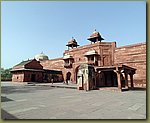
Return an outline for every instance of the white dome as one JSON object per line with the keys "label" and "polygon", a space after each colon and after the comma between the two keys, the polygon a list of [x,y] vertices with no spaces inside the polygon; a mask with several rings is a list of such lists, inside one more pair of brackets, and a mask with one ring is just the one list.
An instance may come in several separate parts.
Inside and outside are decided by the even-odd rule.
{"label": "white dome", "polygon": [[34,58],[38,61],[48,60],[48,56],[43,53],[35,55],[35,57]]}

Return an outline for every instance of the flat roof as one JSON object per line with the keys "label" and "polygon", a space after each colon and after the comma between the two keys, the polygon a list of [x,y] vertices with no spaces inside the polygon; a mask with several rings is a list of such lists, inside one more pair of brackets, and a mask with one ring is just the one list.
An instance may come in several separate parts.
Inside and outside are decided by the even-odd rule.
{"label": "flat roof", "polygon": [[107,69],[111,70],[109,69],[113,70],[116,70],[118,68],[123,68],[129,70],[135,71],[136,69],[128,66],[126,65],[115,65],[113,66],[97,66],[93,67],[96,69],[100,69],[104,71],[109,70]]}

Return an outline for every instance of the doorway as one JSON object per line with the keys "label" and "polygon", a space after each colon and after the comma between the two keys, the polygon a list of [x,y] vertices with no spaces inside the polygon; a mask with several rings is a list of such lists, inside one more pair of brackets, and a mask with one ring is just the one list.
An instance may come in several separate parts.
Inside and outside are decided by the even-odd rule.
{"label": "doorway", "polygon": [[71,72],[67,72],[66,77],[66,83],[68,84],[70,82],[71,78]]}
{"label": "doorway", "polygon": [[116,87],[118,85],[117,82],[117,76],[115,72],[113,71],[106,71],[104,72],[105,76],[105,86],[110,87]]}
{"label": "doorway", "polygon": [[34,82],[35,82],[35,74],[31,74],[31,81]]}
{"label": "doorway", "polygon": [[99,87],[117,87],[118,85],[117,80],[117,76],[115,72],[111,71],[100,71],[102,72],[98,73],[97,74],[96,80],[97,78],[96,82],[96,86]]}
{"label": "doorway", "polygon": [[77,84],[78,78],[77,73],[78,75],[79,67],[80,65],[76,67],[75,72],[75,77],[74,78],[75,84]]}

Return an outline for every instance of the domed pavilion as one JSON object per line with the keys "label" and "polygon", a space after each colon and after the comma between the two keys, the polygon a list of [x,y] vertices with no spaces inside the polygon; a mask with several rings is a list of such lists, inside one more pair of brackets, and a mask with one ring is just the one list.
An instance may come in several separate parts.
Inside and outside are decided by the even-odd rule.
{"label": "domed pavilion", "polygon": [[36,57],[34,57],[37,61],[41,61],[48,60],[49,59],[47,55],[46,56],[43,52],[41,53],[34,56]]}

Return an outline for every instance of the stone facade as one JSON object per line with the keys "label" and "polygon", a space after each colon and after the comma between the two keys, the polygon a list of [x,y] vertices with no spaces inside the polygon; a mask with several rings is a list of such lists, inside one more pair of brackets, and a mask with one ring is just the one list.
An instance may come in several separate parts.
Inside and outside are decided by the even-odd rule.
{"label": "stone facade", "polygon": [[[96,78],[89,79],[90,75],[86,75],[85,79],[89,78],[88,79],[91,84],[89,84],[94,86],[88,88],[101,87],[117,87],[121,89],[123,88],[121,87],[127,87],[139,86],[146,87],[146,43],[143,43],[126,46],[120,47],[116,47],[116,42],[101,42],[101,40],[105,40],[101,37],[100,33],[95,30],[92,35],[87,39],[92,42],[90,44],[82,46],[79,46],[77,42],[74,38],[71,39],[66,46],[68,46],[68,50],[65,50],[63,54],[64,54],[63,57],[48,60],[48,58],[45,54],[39,55],[37,56],[44,57],[43,59],[38,61],[34,60],[24,66],[15,66],[14,69],[20,69],[24,68],[29,69],[36,69],[36,77],[35,81],[51,82],[51,79],[55,79],[55,81],[63,81],[67,83],[65,84],[72,83],[77,84],[78,80],[78,76],[79,70],[83,64],[91,65],[95,70],[93,74]],[[28,81],[33,79],[26,79],[29,78],[33,78],[31,74],[32,74],[33,71],[20,72],[19,76],[17,76],[18,72],[19,71],[14,71],[13,80],[16,81],[16,80],[20,81]],[[37,71],[39,70],[43,70],[43,72],[41,71]],[[55,73],[54,71],[60,71]],[[19,77],[19,79],[16,79],[16,77]],[[27,78],[23,80],[22,80],[23,78]],[[82,84],[82,88],[84,88],[83,86]],[[90,74],[90,72],[87,73]]]}
{"label": "stone facade", "polygon": [[42,72],[38,71],[40,72],[35,71],[31,71],[25,70],[27,71],[23,70],[25,71],[17,71],[13,72],[12,81],[17,82],[30,82],[32,81],[35,82],[33,81],[38,82],[42,82]]}
{"label": "stone facade", "polygon": [[40,63],[43,67],[43,69],[54,70],[60,70],[60,71],[64,69],[64,62],[63,58],[55,58],[57,59],[52,59],[48,60],[40,61]]}
{"label": "stone facade", "polygon": [[40,63],[40,62],[35,59],[31,60],[23,61],[22,62],[12,68],[14,69],[11,70],[12,74],[12,81],[17,82],[51,82],[53,78],[53,82],[59,82],[61,81],[62,83],[63,79],[62,73],[61,71],[51,70],[43,69],[43,67]]}
{"label": "stone facade", "polygon": [[12,76],[12,81],[19,82],[24,82],[33,81],[42,82],[42,77],[43,67],[37,60],[33,59],[33,60],[22,61],[22,62],[13,67],[14,68],[10,71],[13,73]]}
{"label": "stone facade", "polygon": [[[62,71],[64,80],[68,79],[73,83],[77,83],[77,74],[79,66],[84,63],[92,64],[95,66],[109,66],[122,65],[126,65],[133,68],[137,69],[135,74],[134,75],[134,85],[137,86],[146,86],[146,43],[143,43],[126,46],[116,48],[116,42],[95,42],[97,43],[90,44],[67,50],[64,51],[64,55],[67,54],[68,54],[73,57],[71,58],[73,59],[72,62],[68,63],[65,63],[65,61],[62,56],[62,58],[53,59],[40,62],[43,67],[43,68],[47,69],[56,70]],[[88,61],[88,59],[85,54],[89,51],[93,51],[91,50],[95,50],[97,53],[97,64],[95,64],[96,62],[92,61]],[[68,78],[67,79],[67,74],[70,73],[70,77]],[[99,83],[99,86],[102,86],[102,83]],[[112,76],[116,76],[115,74]],[[107,84],[110,85],[112,84]]]}
{"label": "stone facade", "polygon": [[[71,78],[70,78],[73,83],[76,83],[76,80],[78,68],[82,63],[87,63],[92,64],[93,61],[88,61],[86,55],[85,57],[86,52],[93,50],[95,50],[97,53],[98,54],[97,59],[97,66],[104,66],[113,65],[114,63],[114,56],[115,42],[96,42],[96,43],[83,46],[77,47],[79,48],[74,48],[69,50],[65,50],[64,54],[68,54],[72,56],[73,58],[73,62],[69,64],[68,63],[68,67],[64,65],[66,65],[65,60],[64,62],[63,58],[59,58],[50,60],[42,61],[40,62],[44,69],[61,70],[63,73],[64,78],[66,78],[67,73],[70,72],[71,74]],[[70,68],[69,66],[70,64]]]}
{"label": "stone facade", "polygon": [[13,72],[12,77],[12,81],[17,82],[23,82],[24,80],[24,73],[22,72]]}
{"label": "stone facade", "polygon": [[126,46],[115,48],[114,60],[114,64],[122,64],[127,65],[129,66],[137,69],[135,74],[134,77],[134,82],[136,86],[146,86],[146,43],[141,43],[137,44]]}

